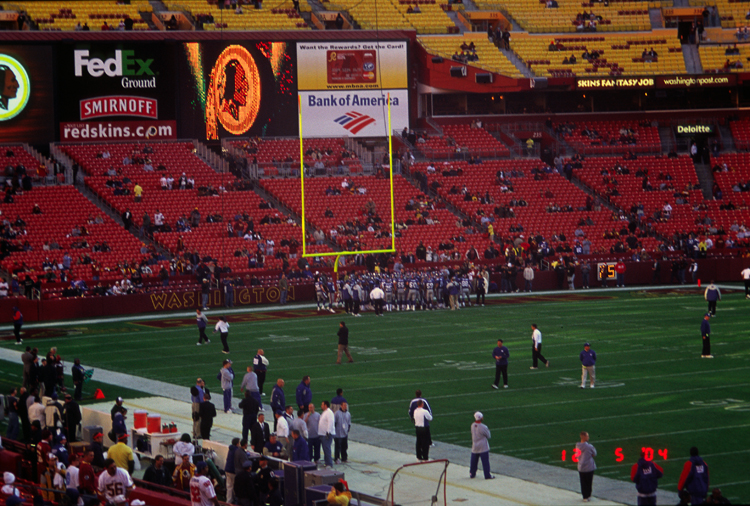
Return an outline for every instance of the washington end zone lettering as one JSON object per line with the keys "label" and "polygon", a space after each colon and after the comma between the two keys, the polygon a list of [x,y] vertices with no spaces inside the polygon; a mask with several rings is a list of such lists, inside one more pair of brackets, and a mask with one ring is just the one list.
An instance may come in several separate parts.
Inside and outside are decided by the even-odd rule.
{"label": "washington end zone lettering", "polygon": [[[371,106],[375,107],[388,105],[389,101],[387,97],[383,96],[377,97],[363,97],[356,94],[337,98],[332,95],[329,97],[319,97],[312,95],[308,95],[308,107],[325,107],[348,106],[360,106],[364,107]],[[390,105],[394,107],[399,105],[398,97],[390,97]]]}

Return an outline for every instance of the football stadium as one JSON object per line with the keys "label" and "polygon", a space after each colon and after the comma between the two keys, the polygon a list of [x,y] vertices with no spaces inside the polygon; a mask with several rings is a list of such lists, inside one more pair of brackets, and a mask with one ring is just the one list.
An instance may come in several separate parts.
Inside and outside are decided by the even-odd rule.
{"label": "football stadium", "polygon": [[744,504],[750,501],[750,341],[750,84],[750,13],[742,2],[723,0],[47,0],[0,1],[0,165],[3,190],[0,216],[0,503],[11,505],[247,506],[396,505]]}

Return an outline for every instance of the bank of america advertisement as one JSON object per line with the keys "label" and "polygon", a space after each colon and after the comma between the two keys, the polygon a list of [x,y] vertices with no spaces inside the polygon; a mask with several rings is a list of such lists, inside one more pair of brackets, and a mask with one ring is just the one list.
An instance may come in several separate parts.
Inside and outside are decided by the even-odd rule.
{"label": "bank of america advertisement", "polygon": [[300,92],[300,106],[302,117],[302,137],[339,137],[343,136],[360,137],[380,137],[388,135],[388,107],[390,102],[391,125],[393,130],[401,130],[409,124],[408,90],[358,90],[342,92],[310,91]]}
{"label": "bank of america advertisement", "polygon": [[352,42],[297,43],[298,67],[297,78],[302,118],[302,133],[304,137],[348,136],[354,137],[388,136],[388,115],[390,106],[391,128],[400,130],[409,125],[407,43],[403,41],[369,42]]}

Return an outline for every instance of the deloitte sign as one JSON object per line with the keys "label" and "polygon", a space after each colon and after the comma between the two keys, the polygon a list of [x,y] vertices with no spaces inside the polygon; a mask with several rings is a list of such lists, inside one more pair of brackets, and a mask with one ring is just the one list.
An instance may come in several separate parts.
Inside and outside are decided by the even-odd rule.
{"label": "deloitte sign", "polygon": [[676,134],[679,136],[706,135],[714,135],[715,131],[715,127],[712,125],[678,125],[676,128]]}

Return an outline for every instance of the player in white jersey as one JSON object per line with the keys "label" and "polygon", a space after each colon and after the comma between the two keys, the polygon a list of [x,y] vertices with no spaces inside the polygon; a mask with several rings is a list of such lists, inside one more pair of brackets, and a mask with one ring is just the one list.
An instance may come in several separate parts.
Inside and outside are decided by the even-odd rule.
{"label": "player in white jersey", "polygon": [[206,476],[208,473],[208,465],[204,462],[199,462],[196,466],[195,474],[190,481],[190,493],[192,506],[219,506],[219,502],[213,485],[210,479]]}
{"label": "player in white jersey", "polygon": [[134,488],[134,484],[130,475],[127,471],[116,466],[115,461],[111,459],[107,459],[104,466],[105,470],[100,475],[98,481],[98,490],[100,497],[107,503],[119,504],[125,502],[129,494]]}
{"label": "player in white jersey", "polygon": [[745,294],[747,299],[750,299],[750,267],[746,267],[741,273],[742,276],[744,281],[745,290]]}

